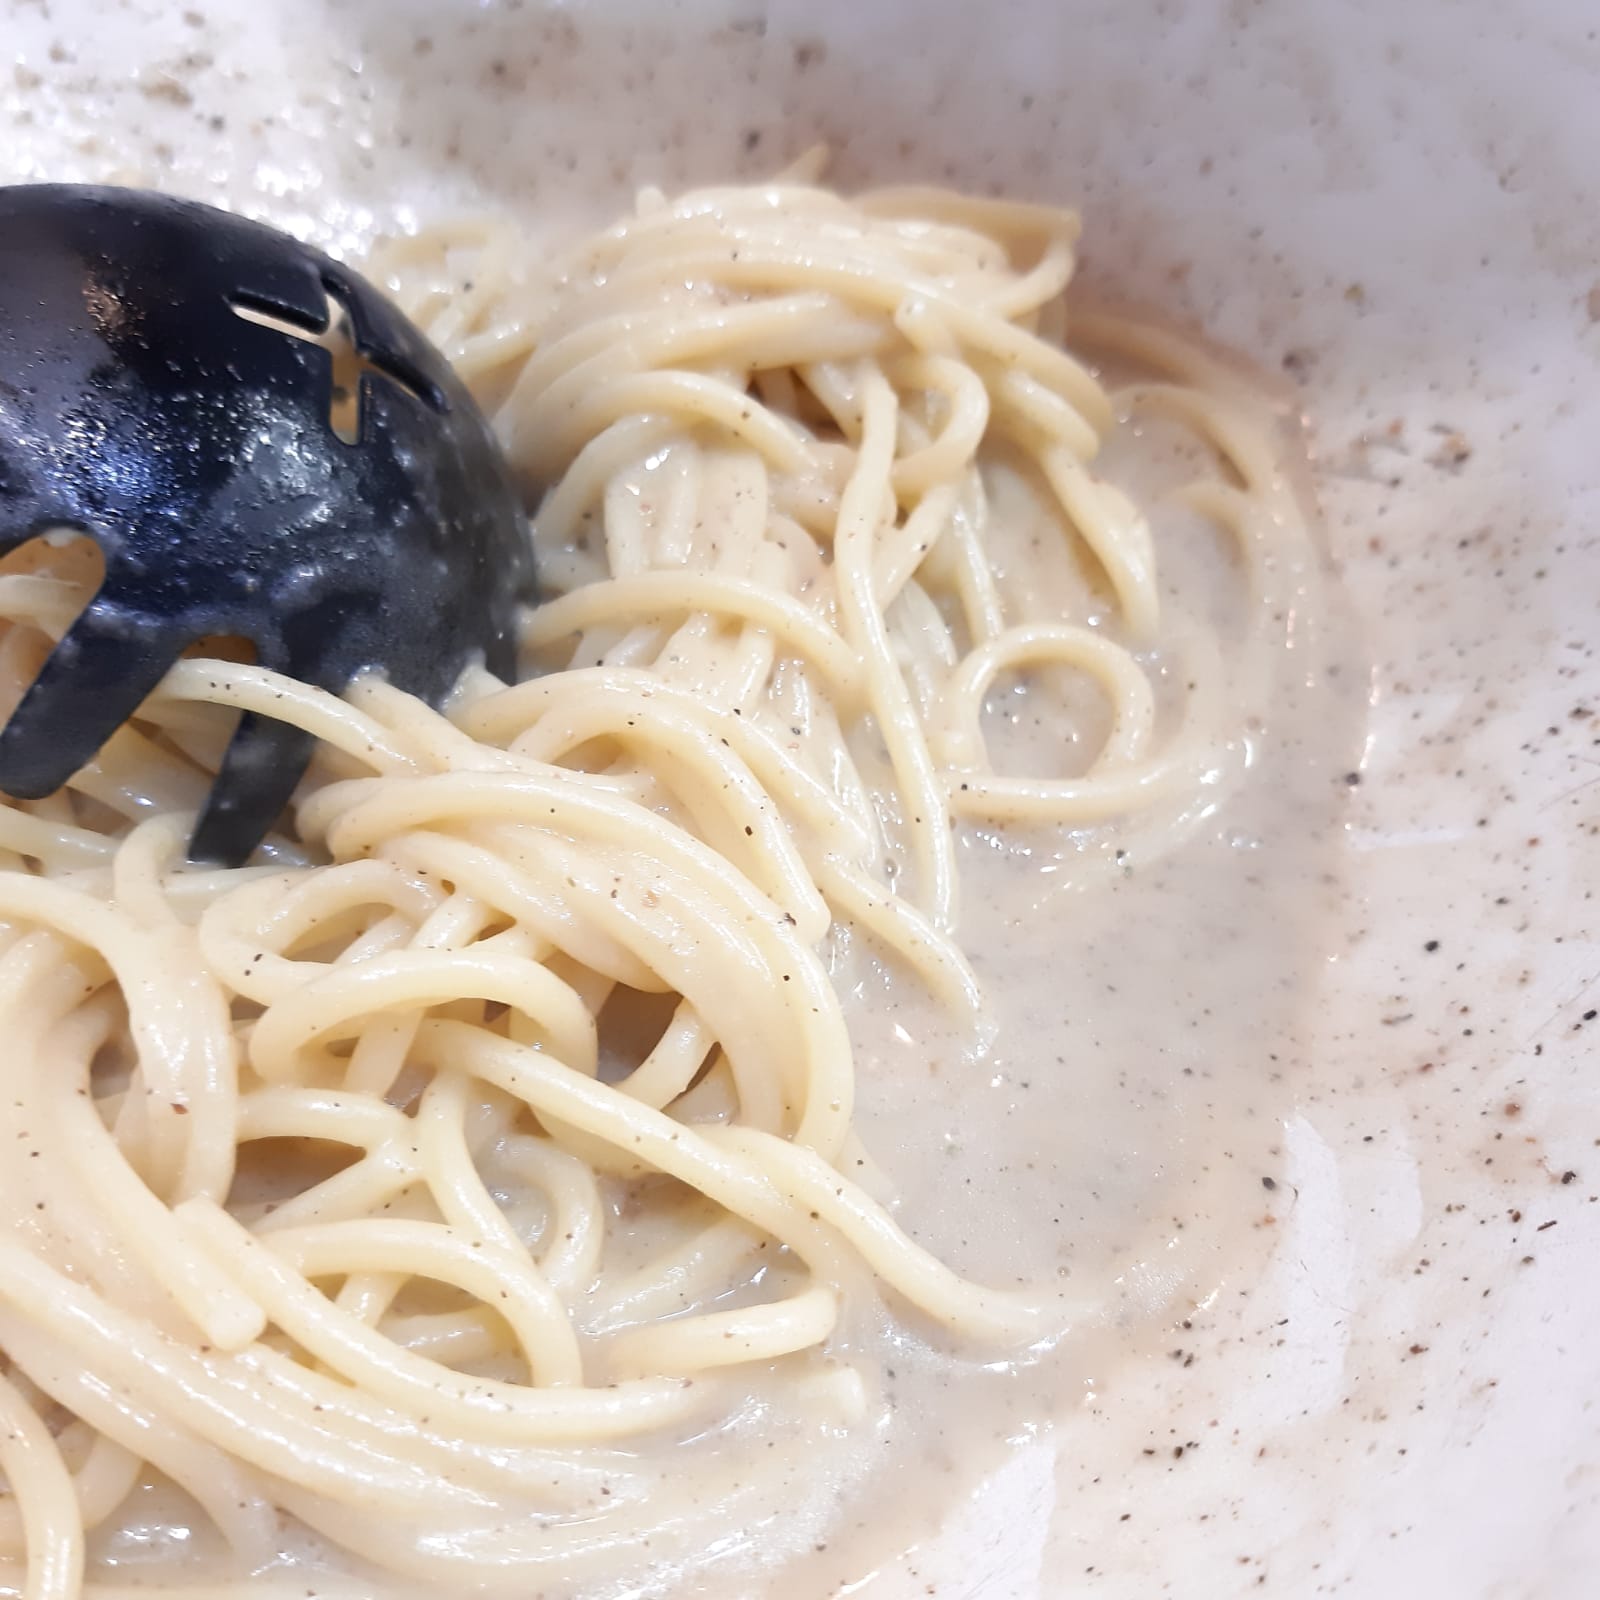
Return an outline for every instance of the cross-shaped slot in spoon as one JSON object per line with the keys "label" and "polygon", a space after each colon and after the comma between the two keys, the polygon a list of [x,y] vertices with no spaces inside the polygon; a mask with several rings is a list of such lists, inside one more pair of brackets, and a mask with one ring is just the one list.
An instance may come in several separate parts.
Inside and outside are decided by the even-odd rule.
{"label": "cross-shaped slot in spoon", "polygon": [[367,373],[386,379],[414,396],[421,404],[434,405],[433,395],[418,387],[415,379],[394,366],[384,364],[380,356],[363,352],[355,343],[349,311],[332,286],[324,285],[325,308],[321,319],[308,325],[269,307],[256,305],[243,296],[230,302],[236,314],[246,320],[302,340],[327,352],[331,362],[331,393],[328,419],[330,428],[344,444],[359,443],[362,415],[362,391]]}

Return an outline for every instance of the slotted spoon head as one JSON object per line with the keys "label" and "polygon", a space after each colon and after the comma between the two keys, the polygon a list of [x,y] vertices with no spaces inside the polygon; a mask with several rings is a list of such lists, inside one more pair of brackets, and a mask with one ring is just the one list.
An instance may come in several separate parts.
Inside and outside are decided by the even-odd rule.
{"label": "slotted spoon head", "polygon": [[[365,668],[437,705],[475,657],[504,678],[513,675],[517,607],[534,599],[533,560],[518,494],[490,428],[445,360],[394,306],[351,270],[276,230],[200,204],[138,191],[64,185],[0,187],[0,555],[49,529],[79,529],[105,554],[105,582],[49,658],[0,734],[0,789],[20,799],[48,795],[88,761],[196,638],[233,634],[254,642],[259,663],[337,693]],[[234,865],[251,853],[286,804],[311,755],[311,737],[284,723],[244,716],[190,841],[192,858]],[[360,377],[347,396],[335,394],[334,355],[315,340],[345,321],[352,347],[343,363]]]}

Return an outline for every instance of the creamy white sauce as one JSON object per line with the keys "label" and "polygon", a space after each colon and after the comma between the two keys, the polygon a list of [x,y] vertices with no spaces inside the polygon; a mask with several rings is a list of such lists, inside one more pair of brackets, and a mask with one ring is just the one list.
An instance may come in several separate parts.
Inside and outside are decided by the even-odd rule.
{"label": "creamy white sauce", "polygon": [[[1256,766],[1218,814],[1167,859],[1128,859],[1122,870],[1084,890],[1074,889],[1075,841],[1032,830],[965,836],[963,937],[1001,1024],[991,1053],[974,1062],[932,1009],[901,984],[865,984],[850,1017],[859,1048],[860,1130],[900,1195],[899,1219],[960,1271],[994,1284],[1061,1275],[1102,1308],[1036,1362],[966,1360],[889,1322],[862,1328],[855,1339],[887,1376],[874,1425],[808,1461],[805,1482],[778,1487],[779,1505],[837,1500],[832,1524],[764,1593],[832,1595],[922,1540],[999,1460],[1063,1423],[1062,1450],[1073,1451],[1073,1413],[1115,1405],[1119,1384],[1137,1358],[1159,1355],[1181,1366],[1208,1339],[1207,1312],[1221,1294],[1248,1288],[1275,1243],[1285,1166],[1283,1128],[1311,1068],[1318,977],[1338,942],[1333,872],[1363,712],[1360,647],[1336,586],[1327,585],[1310,647],[1278,657],[1280,676]],[[1217,578],[1216,551],[1169,544],[1160,551],[1170,587],[1190,591]],[[1062,745],[1030,730],[1031,753],[1053,757]]]}

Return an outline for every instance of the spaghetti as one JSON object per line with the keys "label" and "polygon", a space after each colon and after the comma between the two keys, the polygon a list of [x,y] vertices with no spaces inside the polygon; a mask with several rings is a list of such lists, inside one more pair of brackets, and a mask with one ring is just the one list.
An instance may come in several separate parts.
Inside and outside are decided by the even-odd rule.
{"label": "spaghetti", "polygon": [[[369,1572],[347,1592],[459,1583],[523,1595],[532,1574],[572,1586],[707,1551],[757,1487],[733,1442],[766,1429],[765,1472],[803,1460],[808,1436],[749,1407],[751,1372],[776,1372],[811,1426],[857,1427],[876,1386],[843,1332],[869,1306],[963,1346],[1017,1354],[1060,1337],[1094,1302],[1033,1284],[975,1285],[910,1237],[854,1134],[849,974],[864,959],[931,990],[981,1054],[991,1025],[960,939],[963,832],[1065,829],[1085,884],[1168,846],[1214,808],[1251,757],[1253,719],[1311,560],[1265,417],[1218,367],[1158,333],[1067,311],[1078,224],[1068,212],[909,189],[838,198],[803,168],[775,185],[661,197],[549,265],[498,223],[441,228],[389,246],[377,267],[488,404],[529,487],[547,605],[526,621],[524,682],[468,674],[446,715],[372,680],[340,700],[247,664],[187,660],[65,792],[0,808],[0,1383],[0,1590],[42,1600],[77,1596],[303,1593],[283,1568],[283,1513],[327,1562]],[[237,710],[298,722],[322,741],[287,837],[237,871],[188,868],[181,849]],[[1250,593],[1234,638],[1165,592],[1148,516],[1091,464],[1109,434],[1178,426],[1201,464],[1163,497],[1227,532]],[[83,549],[39,542],[0,574],[0,693],[14,702],[88,593]],[[1054,686],[1062,769],[1031,776],[997,757],[1004,686]],[[136,1586],[99,1558],[142,1497],[186,1530]],[[1109,392],[1079,350],[1131,378]]]}

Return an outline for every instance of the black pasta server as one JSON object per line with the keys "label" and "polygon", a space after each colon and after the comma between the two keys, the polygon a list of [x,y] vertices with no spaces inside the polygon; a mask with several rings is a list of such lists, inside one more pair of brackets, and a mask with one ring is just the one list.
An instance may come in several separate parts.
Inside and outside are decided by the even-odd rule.
{"label": "black pasta server", "polygon": [[[64,185],[0,187],[0,555],[51,529],[81,530],[104,552],[105,582],[53,652],[0,734],[0,789],[19,799],[48,795],[91,758],[189,645],[209,635],[247,638],[261,664],[336,693],[366,668],[437,706],[474,657],[506,679],[514,674],[517,609],[535,598],[533,560],[518,492],[489,426],[438,350],[385,298],[346,266],[274,229],[198,203],[133,190]],[[245,714],[190,839],[192,859],[236,865],[255,848],[282,810],[311,757],[312,737],[286,723]],[[349,332],[339,363],[331,347]]]}

